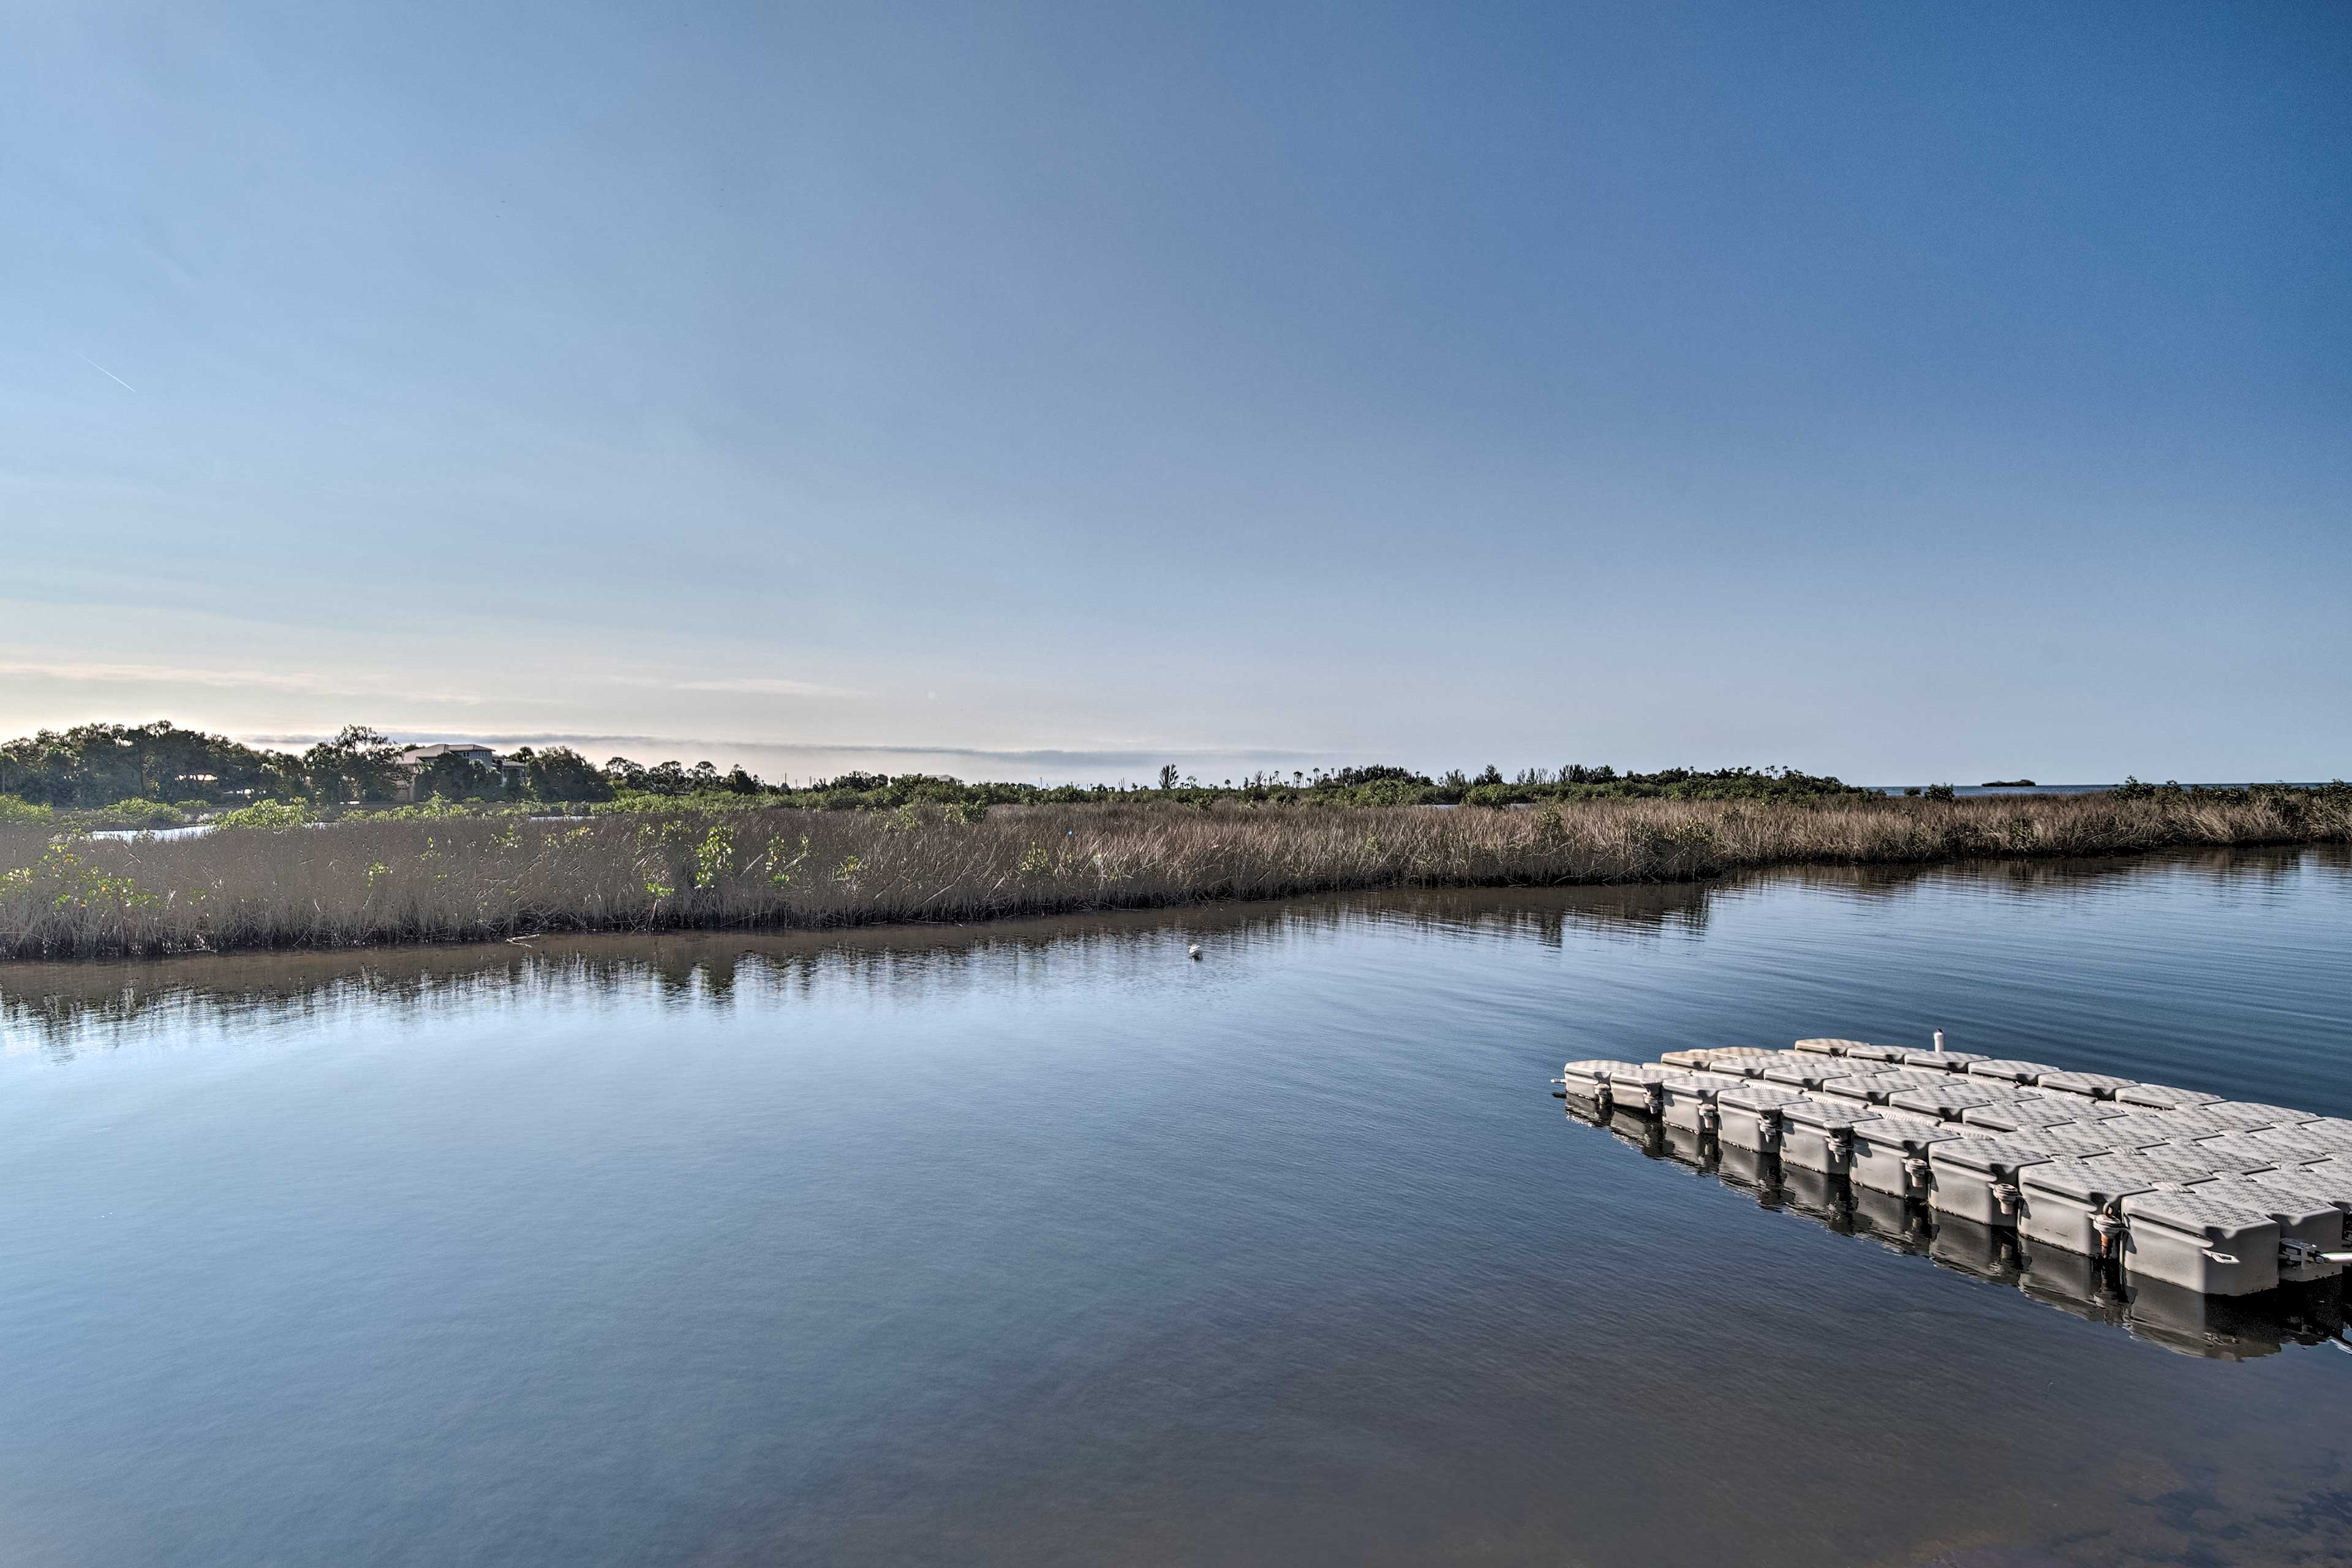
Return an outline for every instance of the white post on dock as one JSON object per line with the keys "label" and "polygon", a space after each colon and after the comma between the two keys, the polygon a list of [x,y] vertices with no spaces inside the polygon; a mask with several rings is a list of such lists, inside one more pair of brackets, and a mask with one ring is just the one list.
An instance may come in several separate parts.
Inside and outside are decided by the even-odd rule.
{"label": "white post on dock", "polygon": [[1946,1048],[1944,1031],[1938,1029],[1934,1031],[1933,1041],[1933,1050],[1939,1054],[1944,1052]]}

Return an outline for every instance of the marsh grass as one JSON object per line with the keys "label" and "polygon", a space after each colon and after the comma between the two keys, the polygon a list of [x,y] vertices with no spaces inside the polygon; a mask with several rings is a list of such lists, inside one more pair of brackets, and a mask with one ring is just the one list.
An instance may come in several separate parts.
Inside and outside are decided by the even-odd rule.
{"label": "marsh grass", "polygon": [[98,841],[0,824],[0,956],[46,958],[504,939],[569,931],[835,927],[881,922],[950,921],[1392,887],[1515,886],[1689,880],[1749,868],[1800,863],[1920,863],[1998,857],[2096,856],[2155,848],[2352,841],[2352,792],[2155,792],[2154,795],[1754,804],[1589,800],[1517,809],[1162,804],[1001,807],[985,814],[924,806],[853,813],[779,808],[540,822],[514,816],[351,820],[327,825],[234,827],[192,839]]}

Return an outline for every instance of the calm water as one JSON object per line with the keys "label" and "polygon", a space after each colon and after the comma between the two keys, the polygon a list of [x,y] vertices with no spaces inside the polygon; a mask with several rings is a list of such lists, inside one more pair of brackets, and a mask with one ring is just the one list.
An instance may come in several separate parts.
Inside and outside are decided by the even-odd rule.
{"label": "calm water", "polygon": [[2352,1356],[2328,1323],[2203,1329],[2017,1289],[2011,1262],[1816,1210],[1822,1194],[1742,1188],[1571,1120],[1545,1089],[1562,1058],[1825,1034],[1926,1039],[2352,1113],[2352,862],[2312,853],[1881,878],[1790,877],[1709,891],[1393,896],[838,942],[736,939],[0,973],[0,1563],[2249,1563],[2352,1562]]}

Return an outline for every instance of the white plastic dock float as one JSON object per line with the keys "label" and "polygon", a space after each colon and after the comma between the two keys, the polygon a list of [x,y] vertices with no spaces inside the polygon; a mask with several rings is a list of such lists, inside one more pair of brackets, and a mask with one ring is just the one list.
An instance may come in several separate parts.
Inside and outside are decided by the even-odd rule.
{"label": "white plastic dock float", "polygon": [[2309,1164],[2334,1157],[2336,1152],[2327,1144],[2299,1136],[2299,1127],[2279,1130],[2263,1130],[2234,1135],[2244,1147],[2273,1152],[2280,1156],[2280,1166]]}
{"label": "white plastic dock float", "polygon": [[2137,1147],[2131,1140],[2118,1140],[2106,1134],[2101,1123],[2064,1123],[2036,1126],[2005,1134],[1963,1122],[1962,1131],[1971,1136],[2005,1136],[2058,1157],[2083,1158],[2137,1152]]}
{"label": "white plastic dock float", "polygon": [[1954,1073],[1963,1072],[1970,1064],[1991,1059],[1989,1056],[1974,1053],[1909,1049],[1903,1052],[1902,1060],[1908,1066],[1929,1068]]}
{"label": "white plastic dock float", "polygon": [[2246,1148],[2225,1138],[2208,1137],[2183,1139],[2148,1147],[2147,1152],[2201,1164],[2218,1174],[2240,1175],[2279,1168],[2282,1159],[2273,1152]]}
{"label": "white plastic dock float", "polygon": [[2020,1175],[2021,1214],[2018,1228],[2025,1240],[2094,1258],[2111,1257],[2125,1226],[2118,1202],[2129,1194],[2186,1187],[2219,1179],[2197,1164],[2138,1154],[2111,1154],[2088,1158],[2061,1158],[2026,1168]]}
{"label": "white plastic dock float", "polygon": [[2218,1102],[2225,1097],[2208,1092],[2153,1084],[2137,1083],[2116,1090],[2115,1097],[2119,1102],[2157,1110],[2172,1110]]}
{"label": "white plastic dock float", "polygon": [[1971,1092],[1990,1095],[1995,1104],[2042,1103],[2053,1099],[2037,1089],[2022,1087],[2009,1081],[1996,1079],[1971,1078],[1960,1079],[1960,1085]]}
{"label": "white plastic dock float", "polygon": [[2179,1137],[2207,1137],[2246,1131],[2224,1119],[2210,1115],[2204,1106],[2178,1108],[2160,1111],[2145,1111],[2141,1113],[2156,1118],[2173,1130]]}
{"label": "white plastic dock float", "polygon": [[2332,1258],[2323,1258],[2323,1262],[2332,1262],[2336,1266],[2326,1273],[2339,1272],[2347,1258],[2346,1247],[2352,1245],[2352,1194],[2342,1182],[2311,1179],[2310,1168],[2306,1167],[2289,1172],[2255,1173],[2242,1178],[2218,1178],[2224,1183],[2240,1181],[2255,1187],[2270,1189],[2293,1201],[2312,1205],[2325,1205],[2335,1209],[2344,1228],[2340,1239],[2330,1245],[2323,1245],[2323,1253],[2333,1253]]}
{"label": "white plastic dock float", "polygon": [[1854,1065],[1832,1057],[1788,1049],[1762,1053],[1751,1062],[1742,1061],[1740,1069],[1748,1076],[1762,1077],[1769,1068],[1778,1066],[1787,1066],[1817,1070],[1834,1067],[1848,1071],[1859,1070]]}
{"label": "white plastic dock float", "polygon": [[1989,1058],[1969,1063],[1964,1070],[1969,1077],[1997,1079],[2017,1085],[2030,1087],[2034,1085],[2042,1076],[2060,1070],[2048,1065],[2008,1058]]}
{"label": "white plastic dock float", "polygon": [[2056,1090],[2100,1100],[2112,1100],[2121,1089],[2136,1086],[2137,1080],[2112,1075],[2091,1072],[2062,1071],[2042,1074],[2036,1086],[2048,1090]]}
{"label": "white plastic dock float", "polygon": [[1935,1210],[1993,1229],[2016,1227],[2020,1190],[2017,1178],[2022,1169],[2052,1160],[2052,1152],[2020,1141],[1991,1136],[1965,1136],[1932,1145],[1927,1152],[1933,1175],[1927,1202]]}
{"label": "white plastic dock float", "polygon": [[2021,1132],[2030,1129],[2062,1125],[2094,1126],[2120,1115],[2112,1105],[2068,1095],[2005,1101],[1963,1109],[1958,1119],[1964,1125],[1993,1132]]}
{"label": "white plastic dock float", "polygon": [[2211,1136],[2211,1130],[2175,1119],[2170,1114],[2137,1111],[2102,1120],[2098,1124],[2102,1131],[2121,1143],[2128,1143],[2142,1148],[2150,1148],[2176,1141],[2189,1141],[2200,1136]]}
{"label": "white plastic dock float", "polygon": [[1695,1134],[1712,1134],[1717,1125],[1716,1097],[1724,1089],[1748,1085],[1748,1079],[1704,1072],[1676,1074],[1658,1080],[1658,1116],[1670,1128]]}
{"label": "white plastic dock float", "polygon": [[2126,1272],[2146,1276],[2206,1295],[2242,1296],[2270,1289],[2279,1283],[2280,1226],[2264,1213],[2228,1199],[2210,1195],[2203,1184],[2176,1192],[2148,1191],[2125,1195],[2119,1202],[2126,1225],[2123,1246]]}
{"label": "white plastic dock float", "polygon": [[2352,1152],[2352,1119],[2324,1117],[2298,1125],[2294,1131],[2298,1136],[2326,1143],[2331,1147]]}
{"label": "white plastic dock float", "polygon": [[2319,1120],[2315,1115],[2285,1107],[2255,1102],[2221,1100],[2195,1108],[2198,1114],[2231,1127],[2247,1131],[2284,1130]]}
{"label": "white plastic dock float", "polygon": [[2352,1161],[2333,1157],[2328,1160],[2271,1172],[2249,1173],[2249,1179],[2266,1184],[2278,1184],[2321,1196],[2352,1213]]}
{"label": "white plastic dock float", "polygon": [[1661,1108],[1657,1087],[1661,1080],[1676,1075],[1676,1068],[1653,1064],[1610,1068],[1605,1076],[1613,1107],[1655,1116]]}
{"label": "white plastic dock float", "polygon": [[1841,1056],[1858,1060],[1876,1061],[1899,1064],[1906,1052],[1906,1047],[1882,1046],[1856,1040],[1834,1038],[1817,1038],[1796,1041],[1795,1049]]}
{"label": "white plastic dock float", "polygon": [[1808,1100],[1808,1097],[1801,1091],[1776,1085],[1754,1083],[1723,1090],[1716,1099],[1719,1121],[1717,1134],[1719,1143],[1760,1153],[1776,1153],[1781,1146],[1781,1107]]}
{"label": "white plastic dock float", "polygon": [[1765,1054],[1762,1047],[1707,1047],[1669,1051],[1662,1054],[1661,1060],[1664,1064],[1693,1068],[1707,1068],[1717,1059]]}
{"label": "white plastic dock float", "polygon": [[1946,1083],[1899,1091],[1888,1098],[1889,1107],[1956,1122],[1964,1110],[2001,1103],[2010,1098],[1993,1092],[1993,1086],[1956,1079]]}
{"label": "white plastic dock float", "polygon": [[1864,1072],[1856,1077],[1832,1079],[1824,1084],[1822,1093],[1832,1097],[1884,1106],[1893,1095],[1906,1089],[1949,1085],[1952,1081],[1950,1074],[1914,1068],[1891,1068]]}
{"label": "white plastic dock float", "polygon": [[2283,1282],[2298,1282],[2335,1277],[2343,1271],[2342,1262],[2329,1258],[2331,1253],[2340,1258],[2345,1247],[2344,1210],[2324,1198],[2305,1194],[2293,1187],[2258,1181],[2249,1176],[2223,1175],[2199,1188],[2267,1215],[2280,1228],[2279,1276]]}
{"label": "white plastic dock float", "polygon": [[1643,1064],[1614,1059],[1599,1058],[1566,1062],[1559,1079],[1552,1080],[1565,1093],[1595,1101],[1605,1110],[1612,1099],[1608,1079],[1612,1071],[1635,1069]]}
{"label": "white plastic dock float", "polygon": [[2306,1144],[2282,1148],[2277,1141],[2252,1134],[2231,1133],[2200,1135],[2186,1141],[2176,1141],[2177,1145],[2193,1151],[2192,1158],[2216,1158],[2228,1162],[2220,1168],[2240,1174],[2258,1169],[2292,1167],[2326,1158],[2326,1152]]}
{"label": "white plastic dock float", "polygon": [[1962,1137],[1959,1129],[1905,1115],[1883,1115],[1872,1121],[1854,1123],[1851,1130],[1851,1180],[1857,1185],[1903,1197],[1924,1197],[1930,1184],[1929,1150],[1936,1143]]}
{"label": "white plastic dock float", "polygon": [[1853,1164],[1853,1132],[1857,1124],[1882,1120],[1879,1111],[1865,1105],[1824,1100],[1789,1103],[1781,1108],[1782,1134],[1780,1154],[1784,1163],[1834,1175],[1850,1175]]}
{"label": "white plastic dock float", "polygon": [[1764,1068],[1780,1059],[1781,1053],[1759,1050],[1717,1058],[1708,1063],[1708,1070],[1752,1079],[1759,1076]]}
{"label": "white plastic dock float", "polygon": [[1777,1061],[1766,1065],[1758,1076],[1763,1081],[1810,1089],[1820,1089],[1833,1081],[1865,1076],[1866,1066],[1833,1057],[1806,1054],[1794,1058]]}

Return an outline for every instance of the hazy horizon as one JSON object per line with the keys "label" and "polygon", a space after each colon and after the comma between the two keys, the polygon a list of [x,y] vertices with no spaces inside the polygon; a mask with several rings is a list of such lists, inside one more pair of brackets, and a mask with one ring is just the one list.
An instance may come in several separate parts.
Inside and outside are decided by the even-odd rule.
{"label": "hazy horizon", "polygon": [[2346,773],[2352,437],[2352,10],[1773,6],[1696,3],[1559,7],[800,7],[13,8],[0,18],[0,214],[13,331],[0,340],[0,732],[161,718],[241,737],[321,735],[348,721],[430,738],[567,736],[588,754],[741,763],[772,777],[875,765],[1055,782],[1391,761],[1416,767],[1788,765],[1861,782],[2323,779]]}

